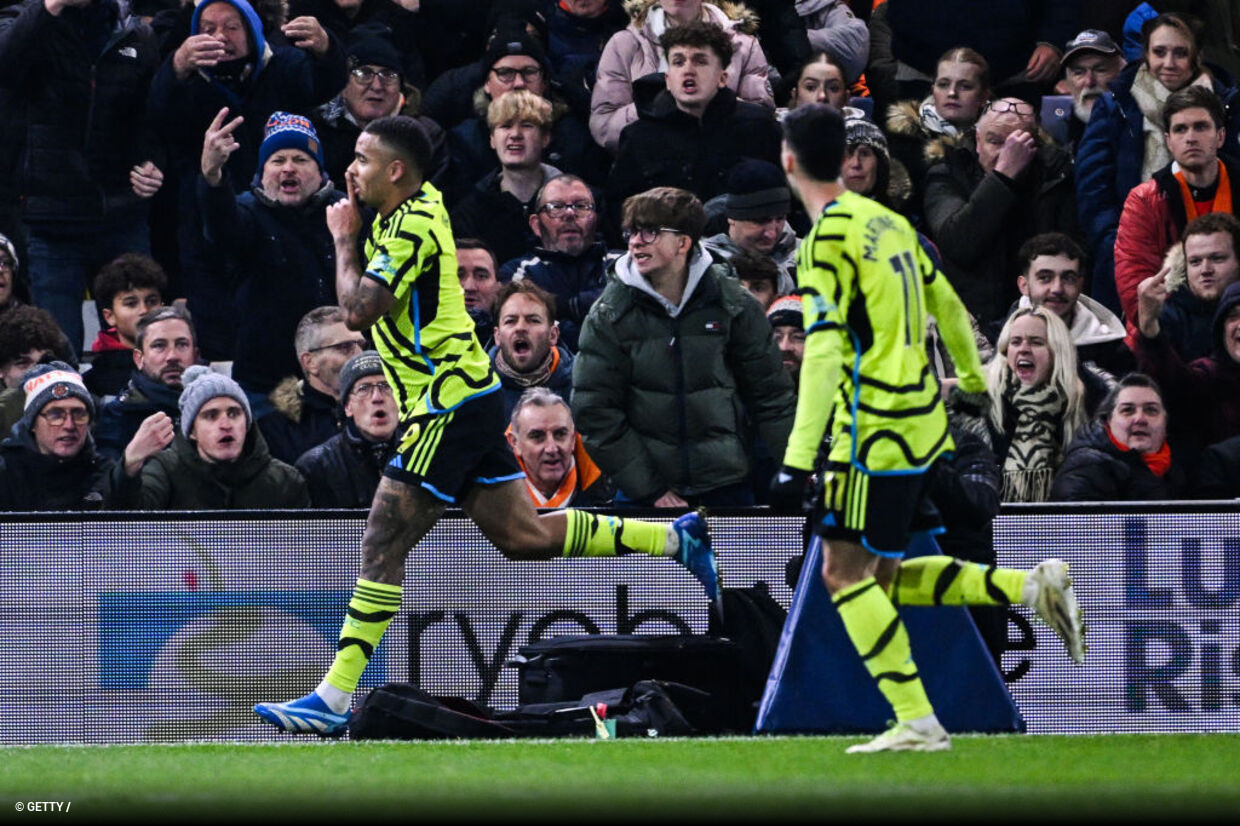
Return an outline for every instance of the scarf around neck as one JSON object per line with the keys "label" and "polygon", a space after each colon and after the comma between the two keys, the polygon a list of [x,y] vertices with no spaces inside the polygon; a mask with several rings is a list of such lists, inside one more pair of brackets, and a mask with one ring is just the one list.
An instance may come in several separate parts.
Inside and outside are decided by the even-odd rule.
{"label": "scarf around neck", "polygon": [[528,373],[521,373],[507,363],[504,358],[502,349],[496,349],[495,366],[496,370],[517,385],[524,388],[545,385],[558,367],[560,362],[558,347],[552,347],[543,362]]}
{"label": "scarf around neck", "polygon": [[1061,460],[1060,434],[1067,405],[1066,396],[1051,383],[1026,387],[1015,376],[1011,376],[1004,389],[1003,399],[1016,411],[1010,444],[1003,460],[1003,486],[1002,499],[1006,502],[1039,502],[1048,500],[1054,473]]}
{"label": "scarf around neck", "polygon": [[[1167,99],[1172,93],[1142,65],[1134,77],[1131,93],[1143,116],[1144,153],[1142,158],[1141,181],[1148,180],[1156,171],[1172,162],[1172,156],[1166,146],[1162,118],[1162,111]],[[1203,85],[1208,89],[1214,89],[1210,76],[1203,72],[1188,85]]]}
{"label": "scarf around neck", "polygon": [[940,115],[934,105],[933,96],[928,96],[920,105],[919,112],[923,126],[929,132],[940,135],[955,136],[959,134],[958,128]]}
{"label": "scarf around neck", "polygon": [[[1171,451],[1168,443],[1164,440],[1162,447],[1157,451],[1150,453],[1138,454],[1150,471],[1158,478],[1163,478],[1170,469],[1171,461]],[[1117,440],[1109,425],[1104,425],[1105,431],[1112,444],[1122,453],[1131,452],[1131,448]]]}

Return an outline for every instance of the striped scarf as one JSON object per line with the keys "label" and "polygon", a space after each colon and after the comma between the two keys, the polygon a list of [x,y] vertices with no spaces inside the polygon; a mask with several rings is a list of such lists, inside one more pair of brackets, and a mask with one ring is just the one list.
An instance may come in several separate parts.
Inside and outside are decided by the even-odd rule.
{"label": "striped scarf", "polygon": [[1003,484],[1002,499],[1006,502],[1039,502],[1048,500],[1054,473],[1061,460],[1062,447],[1058,442],[1066,407],[1066,396],[1051,383],[1034,386],[1023,386],[1015,376],[1011,376],[1004,389],[1004,399],[1016,413],[1011,441],[1003,461]]}

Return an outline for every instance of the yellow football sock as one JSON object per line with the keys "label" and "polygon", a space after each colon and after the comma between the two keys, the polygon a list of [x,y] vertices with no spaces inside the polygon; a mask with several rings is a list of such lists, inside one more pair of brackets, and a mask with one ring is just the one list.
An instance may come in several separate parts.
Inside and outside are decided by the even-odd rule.
{"label": "yellow football sock", "polygon": [[402,590],[401,586],[372,582],[359,578],[348,606],[345,620],[340,635],[336,656],[325,678],[328,684],[347,693],[354,691],[387,626],[400,608]]}
{"label": "yellow football sock", "polygon": [[975,606],[1020,604],[1027,571],[969,562],[946,556],[925,556],[904,560],[897,569],[888,593],[892,602],[898,605],[971,605]]}
{"label": "yellow football sock", "polygon": [[666,525],[630,519],[595,514],[573,509],[566,509],[567,527],[563,556],[574,557],[613,556],[630,553],[644,553],[660,557],[666,553],[669,530]]}
{"label": "yellow football sock", "polygon": [[907,632],[893,604],[874,578],[870,577],[833,594],[832,599],[849,637],[881,692],[891,705],[899,721],[910,721],[934,713],[912,657]]}

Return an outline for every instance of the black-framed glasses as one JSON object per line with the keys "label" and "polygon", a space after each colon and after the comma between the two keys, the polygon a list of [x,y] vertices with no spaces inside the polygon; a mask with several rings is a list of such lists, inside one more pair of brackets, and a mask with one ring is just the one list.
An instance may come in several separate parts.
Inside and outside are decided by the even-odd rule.
{"label": "black-framed glasses", "polygon": [[385,381],[378,381],[376,382],[355,384],[350,392],[350,396],[355,398],[362,399],[368,398],[377,390],[382,397],[392,397],[393,391],[390,385]]}
{"label": "black-framed glasses", "polygon": [[61,407],[43,411],[37,414],[52,426],[58,427],[63,425],[70,417],[75,425],[84,426],[90,422],[90,412],[85,406],[66,410]]}
{"label": "black-framed glasses", "polygon": [[343,341],[311,348],[306,351],[312,353],[330,349],[342,355],[350,355],[362,351],[365,347],[366,343],[364,339],[351,339]]}
{"label": "black-framed glasses", "polygon": [[361,85],[366,86],[370,84],[376,76],[379,78],[382,85],[387,86],[392,86],[399,82],[400,78],[400,74],[393,70],[386,69],[377,71],[366,67],[355,67],[350,72],[351,77]]}
{"label": "black-framed glasses", "polygon": [[989,102],[985,107],[985,111],[992,111],[997,113],[1012,112],[1022,116],[1030,116],[1034,115],[1036,111],[1033,105],[1029,103],[1021,101],[1012,101],[1001,99]]}
{"label": "black-framed glasses", "polygon": [[630,229],[625,229],[622,233],[623,240],[627,245],[632,239],[636,239],[641,243],[651,244],[661,233],[687,234],[683,231],[672,227],[660,226],[662,227],[641,227]]}
{"label": "black-framed glasses", "polygon": [[518,73],[528,83],[540,77],[544,70],[538,66],[529,66],[518,69],[510,67],[504,67],[494,68],[491,70],[502,84],[511,84],[515,79]]}
{"label": "black-framed glasses", "polygon": [[570,210],[576,214],[587,214],[593,212],[596,208],[594,204],[588,201],[581,200],[572,202],[548,201],[539,210],[555,220],[565,217]]}

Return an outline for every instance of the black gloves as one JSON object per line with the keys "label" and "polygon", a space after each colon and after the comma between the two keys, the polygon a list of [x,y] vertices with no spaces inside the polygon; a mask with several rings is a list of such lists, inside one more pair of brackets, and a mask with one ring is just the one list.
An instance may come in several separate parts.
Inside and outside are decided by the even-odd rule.
{"label": "black gloves", "polygon": [[770,487],[769,505],[775,511],[787,514],[800,514],[812,509],[812,498],[811,471],[804,470],[783,466],[772,479]]}

